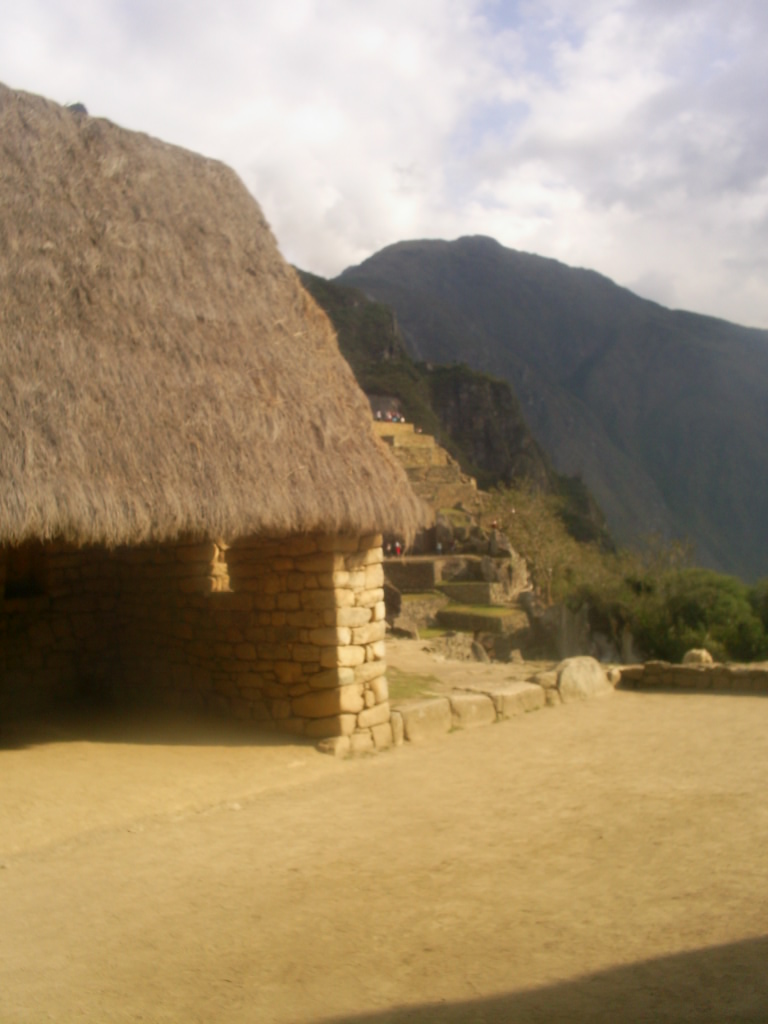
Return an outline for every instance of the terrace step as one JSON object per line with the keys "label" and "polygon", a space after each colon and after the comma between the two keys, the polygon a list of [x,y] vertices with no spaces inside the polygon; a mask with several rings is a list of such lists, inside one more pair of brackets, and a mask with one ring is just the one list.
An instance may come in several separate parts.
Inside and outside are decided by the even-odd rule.
{"label": "terrace step", "polygon": [[[465,554],[449,554],[451,555],[405,556],[386,558],[383,567],[386,580],[403,593],[421,592],[431,590],[442,589],[442,584],[476,582],[480,583],[485,581],[483,570],[488,561],[488,556]],[[495,562],[505,562],[504,558],[491,560]]]}
{"label": "terrace step", "polygon": [[513,607],[509,608],[485,609],[469,606],[449,606],[438,611],[436,615],[436,621],[442,628],[463,632],[477,632],[493,634],[511,633],[528,626],[528,619],[524,611],[520,608]]}
{"label": "terrace step", "polygon": [[411,485],[416,494],[435,509],[455,506],[458,502],[469,508],[477,507],[478,499],[476,481],[462,472],[459,465],[431,434],[417,433],[412,423],[397,423],[373,420],[374,432],[388,445],[406,470]]}
{"label": "terrace step", "polygon": [[485,606],[504,602],[498,601],[498,596],[502,588],[497,584],[485,581],[476,581],[458,582],[439,582],[436,587],[454,602],[464,605],[473,604]]}
{"label": "terrace step", "polygon": [[411,469],[417,469],[433,467],[443,467],[448,465],[448,453],[443,449],[435,445],[430,446],[403,447],[397,450],[396,454],[398,459],[410,474]]}
{"label": "terrace step", "polygon": [[432,435],[416,432],[414,424],[410,423],[395,423],[374,420],[374,432],[386,443],[395,448],[433,448],[438,447],[436,440]]}

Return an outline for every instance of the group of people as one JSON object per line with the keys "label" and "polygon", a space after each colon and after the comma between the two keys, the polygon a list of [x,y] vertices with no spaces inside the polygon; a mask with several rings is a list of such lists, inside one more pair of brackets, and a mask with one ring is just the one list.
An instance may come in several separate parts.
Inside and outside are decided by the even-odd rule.
{"label": "group of people", "polygon": [[375,416],[376,420],[395,423],[405,423],[406,421],[404,416],[400,413],[392,410],[388,410],[384,413],[382,413],[381,409],[377,409]]}

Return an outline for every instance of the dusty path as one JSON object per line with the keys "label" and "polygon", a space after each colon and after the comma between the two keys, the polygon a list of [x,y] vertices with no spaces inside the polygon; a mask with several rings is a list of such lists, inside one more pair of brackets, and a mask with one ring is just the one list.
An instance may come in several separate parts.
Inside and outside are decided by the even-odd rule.
{"label": "dusty path", "polygon": [[130,743],[111,735],[0,750],[0,1021],[5,1022],[289,1022],[324,1021],[571,1022],[764,1021],[768,1019],[768,752],[768,702],[762,698],[618,693],[602,700],[540,711],[501,725],[449,736],[434,745],[343,763],[296,744],[248,746],[238,737],[184,732],[172,744],[159,728],[145,739],[137,726]]}

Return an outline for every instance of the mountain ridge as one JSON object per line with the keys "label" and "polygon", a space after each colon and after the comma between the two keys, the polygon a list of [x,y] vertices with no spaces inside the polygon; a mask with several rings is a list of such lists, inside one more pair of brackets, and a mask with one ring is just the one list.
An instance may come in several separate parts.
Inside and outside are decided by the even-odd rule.
{"label": "mountain ridge", "polygon": [[637,543],[648,534],[691,539],[700,563],[749,578],[768,573],[764,523],[768,522],[768,460],[762,445],[768,434],[768,332],[681,310],[672,310],[640,297],[598,273],[507,248],[481,235],[452,241],[420,240],[395,243],[334,279],[392,307],[406,347],[413,358],[441,364],[459,362],[508,381],[519,401],[525,418],[558,472],[582,477],[605,513],[612,531],[622,543]]}

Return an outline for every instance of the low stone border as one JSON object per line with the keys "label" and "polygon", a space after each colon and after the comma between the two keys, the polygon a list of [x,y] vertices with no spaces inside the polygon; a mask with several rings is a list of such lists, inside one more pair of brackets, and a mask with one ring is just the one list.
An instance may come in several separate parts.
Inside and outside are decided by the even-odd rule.
{"label": "low stone border", "polygon": [[527,682],[489,683],[468,684],[444,696],[409,702],[393,707],[392,726],[395,746],[406,742],[419,743],[445,734],[455,729],[471,728],[503,721],[543,707],[584,699],[612,692],[619,676],[606,670],[596,660],[589,657],[577,657],[564,660],[552,671],[540,673]]}
{"label": "low stone border", "polygon": [[650,661],[644,664],[621,667],[618,671],[620,675],[619,685],[623,688],[634,689],[655,689],[698,690],[737,693],[768,693],[768,663],[744,664],[673,664],[662,661]]}
{"label": "low stone border", "polygon": [[[743,665],[733,664],[673,664],[661,661],[651,661],[644,664],[606,668],[591,657],[574,657],[565,660],[550,671],[540,672],[525,682],[512,681],[504,683],[469,683],[445,695],[406,702],[392,707],[391,718],[392,741],[396,747],[408,742],[418,744],[444,735],[456,729],[464,729],[496,723],[547,706],[587,699],[613,692],[613,688],[702,691],[742,694],[768,694],[768,663]],[[373,752],[373,745],[350,741],[346,736],[321,742],[320,749],[339,755]]]}

